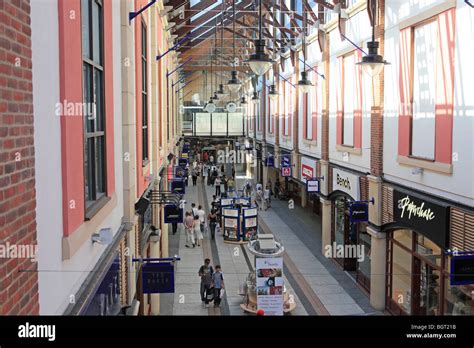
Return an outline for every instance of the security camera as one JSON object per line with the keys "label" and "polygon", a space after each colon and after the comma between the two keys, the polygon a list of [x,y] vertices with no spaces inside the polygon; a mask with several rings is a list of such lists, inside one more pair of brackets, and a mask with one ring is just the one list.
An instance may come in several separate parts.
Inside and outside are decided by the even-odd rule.
{"label": "security camera", "polygon": [[92,236],[92,241],[93,243],[97,243],[103,245],[108,245],[112,243],[113,238],[112,229],[110,228],[104,228],[99,231],[99,233],[94,233]]}

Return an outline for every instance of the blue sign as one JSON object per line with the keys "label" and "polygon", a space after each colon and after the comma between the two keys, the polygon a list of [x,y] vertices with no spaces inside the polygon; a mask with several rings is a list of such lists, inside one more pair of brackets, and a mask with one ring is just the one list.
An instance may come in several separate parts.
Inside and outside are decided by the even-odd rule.
{"label": "blue sign", "polygon": [[167,223],[182,223],[183,221],[183,209],[176,205],[165,205],[164,208],[164,222]]}
{"label": "blue sign", "polygon": [[171,183],[171,191],[177,193],[184,195],[185,193],[185,181],[182,179],[173,179]]}
{"label": "blue sign", "polygon": [[451,258],[451,264],[450,285],[457,285],[474,284],[474,255],[465,255],[463,256],[455,256]]}
{"label": "blue sign", "polygon": [[142,267],[142,278],[143,292],[144,294],[161,293],[174,293],[175,289],[174,278],[174,264],[171,262],[145,262]]}
{"label": "blue sign", "polygon": [[291,156],[289,155],[281,155],[281,168],[284,168],[291,167]]}
{"label": "blue sign", "polygon": [[188,159],[186,158],[179,158],[178,163],[178,165],[182,167],[186,167],[186,166],[188,163]]}
{"label": "blue sign", "polygon": [[361,203],[355,202],[350,205],[350,223],[365,222],[369,221],[368,220],[368,204],[366,203]]}
{"label": "blue sign", "polygon": [[268,156],[265,161],[265,166],[270,167],[274,167],[274,159],[273,155],[268,155]]}

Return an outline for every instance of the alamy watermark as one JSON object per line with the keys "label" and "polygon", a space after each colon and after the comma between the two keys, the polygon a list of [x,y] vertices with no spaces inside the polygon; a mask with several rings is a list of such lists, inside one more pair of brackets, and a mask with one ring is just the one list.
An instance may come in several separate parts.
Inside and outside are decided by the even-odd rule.
{"label": "alamy watermark", "polygon": [[88,120],[95,120],[97,113],[96,103],[93,103],[72,102],[65,100],[61,103],[56,103],[55,108],[55,112],[56,116],[86,116]]}
{"label": "alamy watermark", "polygon": [[32,262],[37,262],[37,258],[38,246],[37,244],[10,244],[8,241],[4,244],[0,244],[0,259],[5,259],[24,258],[31,259]]}
{"label": "alamy watermark", "polygon": [[227,147],[226,146],[225,150],[217,150],[217,163],[222,164],[228,163],[235,164],[239,164],[250,163],[251,167],[256,167],[257,163],[257,154],[256,150],[232,150]]}
{"label": "alamy watermark", "polygon": [[334,241],[332,244],[328,244],[323,248],[325,249],[324,254],[326,258],[352,258],[357,259],[358,262],[363,262],[365,259],[365,245],[356,244],[338,244]]}

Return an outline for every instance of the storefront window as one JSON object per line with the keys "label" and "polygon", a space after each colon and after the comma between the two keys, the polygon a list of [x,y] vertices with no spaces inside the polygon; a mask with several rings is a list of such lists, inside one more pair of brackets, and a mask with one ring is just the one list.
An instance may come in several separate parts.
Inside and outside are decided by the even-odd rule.
{"label": "storefront window", "polygon": [[335,242],[339,245],[344,245],[344,240],[345,218],[345,200],[342,198],[335,200]]}
{"label": "storefront window", "polygon": [[392,268],[392,300],[400,306],[407,314],[411,314],[411,308],[412,296],[411,292],[412,284],[412,276],[411,272],[412,262],[412,255],[408,252],[397,245],[393,243]]}
{"label": "storefront window", "polygon": [[455,285],[451,286],[450,283],[449,276],[446,280],[446,291],[445,295],[446,299],[445,304],[445,315],[474,315],[474,286],[470,285]]}
{"label": "storefront window", "polygon": [[370,263],[371,245],[371,239],[370,235],[366,233],[365,229],[366,223],[360,224],[359,231],[359,244],[362,248],[361,250],[364,254],[363,260],[358,262],[358,271],[362,273],[366,278],[370,279],[370,274],[371,270],[370,266],[371,262]]}
{"label": "storefront window", "polygon": [[397,230],[393,232],[393,239],[395,240],[407,248],[411,250],[412,250],[412,231],[410,230]]}
{"label": "storefront window", "polygon": [[422,235],[418,234],[417,237],[416,252],[419,254],[424,256],[430,260],[434,264],[441,267],[441,263],[442,255],[441,248],[439,247],[430,240]]}

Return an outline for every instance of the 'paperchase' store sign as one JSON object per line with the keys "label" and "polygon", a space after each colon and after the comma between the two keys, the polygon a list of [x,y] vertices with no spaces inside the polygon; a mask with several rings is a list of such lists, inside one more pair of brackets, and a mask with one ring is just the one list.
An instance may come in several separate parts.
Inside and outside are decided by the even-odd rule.
{"label": "'paperchase' store sign", "polygon": [[394,215],[394,220],[400,224],[405,225],[424,235],[441,247],[448,247],[449,225],[449,206],[447,205],[413,193],[408,194],[394,189],[393,209]]}
{"label": "'paperchase' store sign", "polygon": [[333,191],[340,191],[344,192],[348,194],[355,200],[359,200],[360,198],[359,176],[339,169],[333,168]]}

